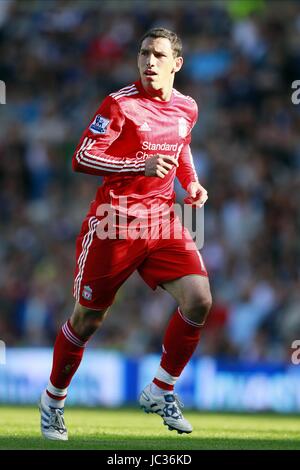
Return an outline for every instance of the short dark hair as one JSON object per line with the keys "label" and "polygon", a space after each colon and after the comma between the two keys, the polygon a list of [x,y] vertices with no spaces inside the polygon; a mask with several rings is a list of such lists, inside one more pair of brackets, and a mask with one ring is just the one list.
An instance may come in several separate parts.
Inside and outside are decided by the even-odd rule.
{"label": "short dark hair", "polygon": [[180,57],[182,53],[182,43],[181,39],[177,36],[177,34],[165,28],[160,27],[162,28],[153,28],[144,34],[140,40],[139,51],[140,49],[143,41],[147,38],[166,38],[170,41],[174,57]]}

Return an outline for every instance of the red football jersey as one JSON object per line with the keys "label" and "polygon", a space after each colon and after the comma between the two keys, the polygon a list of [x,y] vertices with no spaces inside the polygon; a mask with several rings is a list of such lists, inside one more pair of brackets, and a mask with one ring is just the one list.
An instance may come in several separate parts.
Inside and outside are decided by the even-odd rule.
{"label": "red football jersey", "polygon": [[[168,102],[155,100],[146,93],[139,80],[106,97],[96,112],[88,127],[84,132],[73,156],[73,169],[80,172],[104,176],[104,181],[98,190],[96,198],[91,207],[91,213],[96,214],[97,205],[105,202],[117,207],[120,196],[127,196],[126,202],[127,206],[140,203],[147,207],[163,203],[173,204],[174,198],[174,180],[176,176],[185,190],[191,181],[198,181],[189,144],[191,139],[191,131],[197,119],[198,111],[196,102],[190,97],[183,95],[173,88],[171,98]],[[173,155],[178,159],[179,167],[175,167],[163,178],[145,176],[145,159],[158,154]]]}

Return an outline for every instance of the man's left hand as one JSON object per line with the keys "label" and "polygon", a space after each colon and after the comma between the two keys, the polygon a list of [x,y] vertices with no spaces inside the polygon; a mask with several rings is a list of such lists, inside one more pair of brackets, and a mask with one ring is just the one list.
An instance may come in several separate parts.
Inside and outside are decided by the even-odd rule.
{"label": "man's left hand", "polygon": [[189,196],[184,199],[185,204],[190,204],[195,206],[201,208],[204,204],[207,201],[208,197],[206,189],[197,182],[192,182],[188,185],[187,190]]}

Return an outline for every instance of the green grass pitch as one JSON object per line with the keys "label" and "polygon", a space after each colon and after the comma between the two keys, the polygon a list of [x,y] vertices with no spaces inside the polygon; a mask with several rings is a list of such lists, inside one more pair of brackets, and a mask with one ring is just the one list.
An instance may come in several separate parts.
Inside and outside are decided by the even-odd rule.
{"label": "green grass pitch", "polygon": [[48,441],[41,438],[39,427],[39,413],[36,407],[22,407],[0,406],[0,449],[31,449],[48,450],[52,449],[73,450],[178,450],[244,450],[248,449],[267,450],[292,450],[300,448],[300,416],[265,414],[248,415],[244,414],[213,414],[194,411],[186,411],[185,415],[191,422],[194,427],[194,432],[188,435],[179,435],[174,431],[170,432],[162,423],[162,419],[156,415],[147,415],[138,409],[88,409],[66,408],[65,417],[69,432],[69,442]]}

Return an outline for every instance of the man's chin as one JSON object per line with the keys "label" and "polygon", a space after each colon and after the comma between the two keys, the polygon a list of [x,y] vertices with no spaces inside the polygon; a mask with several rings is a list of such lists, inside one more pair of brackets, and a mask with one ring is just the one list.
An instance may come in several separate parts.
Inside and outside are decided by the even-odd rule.
{"label": "man's chin", "polygon": [[143,80],[142,82],[145,89],[150,89],[155,91],[160,89],[162,87],[160,86],[159,86],[158,82],[157,82],[153,80]]}

